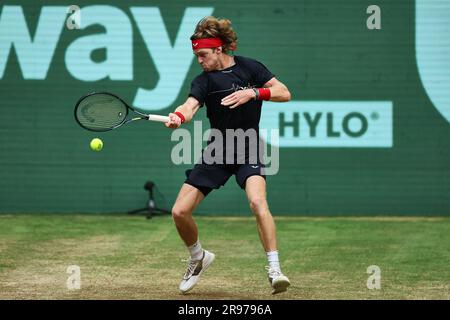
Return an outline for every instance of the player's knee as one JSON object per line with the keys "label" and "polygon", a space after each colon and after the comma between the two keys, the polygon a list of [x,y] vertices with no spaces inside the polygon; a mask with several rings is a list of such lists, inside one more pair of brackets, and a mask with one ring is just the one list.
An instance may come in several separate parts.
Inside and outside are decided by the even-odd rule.
{"label": "player's knee", "polygon": [[261,214],[267,210],[265,210],[267,207],[267,202],[265,198],[261,197],[254,197],[249,200],[249,204],[252,211],[256,214]]}
{"label": "player's knee", "polygon": [[172,209],[172,216],[175,220],[179,219],[183,219],[191,213],[187,210],[183,208],[178,206],[174,206]]}

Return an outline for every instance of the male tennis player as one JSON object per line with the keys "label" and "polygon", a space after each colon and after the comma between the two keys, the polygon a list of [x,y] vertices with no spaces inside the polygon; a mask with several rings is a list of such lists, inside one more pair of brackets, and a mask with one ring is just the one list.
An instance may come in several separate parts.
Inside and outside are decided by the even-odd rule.
{"label": "male tennis player", "polygon": [[[231,22],[226,19],[219,19],[210,16],[203,19],[197,24],[195,31],[191,38],[193,52],[204,71],[192,81],[188,100],[169,115],[170,121],[165,125],[170,128],[178,128],[182,123],[189,122],[204,104],[207,108],[207,114],[212,128],[226,134],[227,129],[258,132],[262,104],[263,100],[280,102],[289,101],[291,96],[286,86],[282,83],[262,64],[255,60],[229,54],[236,49],[237,36],[231,26]],[[245,154],[243,158],[235,148],[224,144],[223,156],[235,160],[239,158],[246,161],[232,164],[225,160],[214,163],[205,160],[205,148],[201,161],[195,165],[193,169],[187,171],[187,178],[182,186],[172,210],[172,215],[179,234],[190,252],[188,268],[179,286],[180,292],[185,293],[194,287],[202,274],[214,260],[214,254],[202,248],[198,236],[198,230],[192,214],[201,201],[214,189],[220,188],[233,174],[241,188],[245,190],[252,211],[256,218],[260,238],[268,260],[268,277],[274,294],[285,291],[290,284],[289,279],[281,272],[277,248],[275,225],[266,200],[266,182],[261,161],[250,163],[251,155]],[[245,153],[259,152],[259,148],[255,148],[245,139]],[[222,138],[225,144],[226,138]]]}

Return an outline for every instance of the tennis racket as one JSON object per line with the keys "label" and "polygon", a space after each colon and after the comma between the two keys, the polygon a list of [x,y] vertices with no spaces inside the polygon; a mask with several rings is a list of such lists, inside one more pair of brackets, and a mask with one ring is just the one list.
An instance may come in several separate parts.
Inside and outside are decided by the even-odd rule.
{"label": "tennis racket", "polygon": [[[85,129],[92,131],[99,132],[109,131],[117,128],[127,123],[139,120],[145,120],[161,122],[168,122],[170,117],[151,114],[144,114],[134,109],[125,103],[122,99],[115,95],[107,92],[94,92],[81,97],[76,104],[75,109],[75,118],[78,124]],[[130,115],[130,111],[135,114]]]}

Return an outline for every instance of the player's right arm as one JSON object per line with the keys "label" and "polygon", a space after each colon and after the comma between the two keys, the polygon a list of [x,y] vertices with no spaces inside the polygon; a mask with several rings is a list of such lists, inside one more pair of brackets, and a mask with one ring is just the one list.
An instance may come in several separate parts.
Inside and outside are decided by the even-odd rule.
{"label": "player's right arm", "polygon": [[187,122],[191,121],[195,114],[198,110],[200,108],[200,104],[198,100],[191,96],[186,100],[186,102],[181,105],[177,107],[173,113],[169,113],[169,122],[165,123],[166,127],[174,129],[178,128],[182,124],[182,120],[179,115],[175,114],[177,113],[181,114],[184,118],[183,122]]}

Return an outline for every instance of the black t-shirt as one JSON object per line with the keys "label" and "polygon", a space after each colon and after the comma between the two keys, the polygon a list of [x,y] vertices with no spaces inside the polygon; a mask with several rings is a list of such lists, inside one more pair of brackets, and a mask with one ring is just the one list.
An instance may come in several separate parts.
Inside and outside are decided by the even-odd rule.
{"label": "black t-shirt", "polygon": [[[245,158],[247,162],[250,153],[259,152],[259,124],[261,113],[262,101],[251,99],[246,103],[231,110],[228,106],[221,105],[221,100],[228,95],[236,91],[251,88],[260,88],[275,76],[261,63],[252,59],[239,56],[234,56],[235,65],[222,70],[207,72],[203,72],[192,81],[189,95],[197,99],[202,106],[206,104],[207,110],[207,115],[212,129],[219,129],[224,135],[227,129],[241,129],[247,132],[248,129],[255,129],[257,136],[257,149],[249,148],[249,139],[245,144]],[[241,158],[236,146],[233,146],[234,159]],[[231,152],[230,146],[226,146],[224,138],[224,147],[226,155]],[[212,142],[210,138],[208,144]]]}
{"label": "black t-shirt", "polygon": [[205,104],[207,108],[207,114],[212,128],[218,129],[222,131],[225,129],[236,129],[240,128],[244,130],[251,128],[258,129],[260,119],[262,102],[253,99],[244,104],[232,109],[226,106],[221,105],[221,99],[235,91],[251,88],[260,88],[275,76],[261,63],[252,59],[239,56],[234,56],[235,64],[228,68],[222,70],[209,72],[203,72],[194,79],[191,84],[191,90],[189,95],[197,99],[201,105]]}

